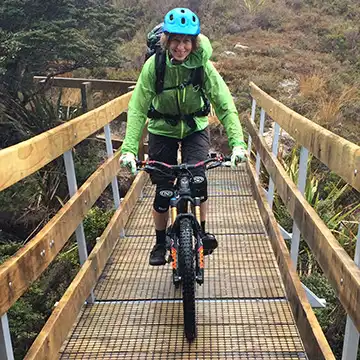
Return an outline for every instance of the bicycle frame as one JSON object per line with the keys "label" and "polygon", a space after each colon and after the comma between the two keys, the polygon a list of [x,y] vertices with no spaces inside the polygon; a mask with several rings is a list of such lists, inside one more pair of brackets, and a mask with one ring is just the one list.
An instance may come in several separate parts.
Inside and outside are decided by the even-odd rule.
{"label": "bicycle frame", "polygon": [[196,164],[189,164],[171,165],[151,160],[144,162],[138,162],[137,165],[143,166],[143,170],[149,172],[158,171],[164,176],[176,179],[174,186],[174,194],[170,201],[171,224],[167,230],[167,234],[171,241],[168,247],[170,254],[169,258],[172,263],[173,283],[177,289],[182,282],[184,320],[184,329],[185,335],[189,342],[193,341],[196,337],[195,294],[195,282],[201,285],[204,281],[204,251],[202,239],[205,234],[202,230],[201,225],[201,202],[199,197],[192,197],[191,188],[193,181],[193,177],[190,170],[213,162],[205,169],[214,168],[221,165],[223,161],[228,161],[223,157],[215,157],[200,162]]}
{"label": "bicycle frame", "polygon": [[[202,241],[201,239],[204,235],[200,225],[201,219],[200,198],[198,197],[193,198],[191,195],[191,182],[188,175],[182,174],[177,178],[174,195],[170,201],[171,223],[167,233],[171,240],[170,246],[170,250],[173,272],[173,282],[176,287],[181,281],[181,273],[178,264],[178,250],[181,245],[179,242],[179,221],[185,217],[191,221],[193,231],[193,235],[196,240],[195,244],[196,264],[196,272],[195,279],[198,284],[202,285],[204,281],[204,253]],[[189,210],[189,204],[194,211]]]}
{"label": "bicycle frame", "polygon": [[[195,164],[188,164],[172,165],[152,160],[146,161],[140,161],[136,163],[149,173],[157,171],[161,173],[165,176],[171,176],[175,177],[174,194],[170,201],[171,226],[167,229],[167,234],[171,241],[169,248],[170,254],[169,262],[172,261],[173,277],[174,286],[178,287],[181,282],[181,276],[178,259],[179,247],[179,226],[180,220],[186,217],[191,221],[193,234],[195,240],[195,248],[196,272],[195,279],[198,284],[203,284],[204,280],[204,252],[202,238],[204,234],[201,227],[201,213],[200,206],[201,202],[199,197],[193,198],[191,193],[192,175],[190,170],[201,166],[206,167],[207,164],[212,163],[206,169],[214,168],[222,165],[223,162],[231,160],[221,155],[219,156],[214,156],[208,159]],[[189,203],[191,206],[191,210],[189,210]]]}

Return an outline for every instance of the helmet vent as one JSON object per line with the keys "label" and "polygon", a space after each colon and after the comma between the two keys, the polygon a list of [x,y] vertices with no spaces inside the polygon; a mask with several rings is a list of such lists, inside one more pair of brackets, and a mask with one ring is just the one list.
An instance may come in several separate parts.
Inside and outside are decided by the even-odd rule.
{"label": "helmet vent", "polygon": [[194,15],[192,18],[192,19],[194,23],[196,23],[196,19]]}
{"label": "helmet vent", "polygon": [[185,13],[185,10],[183,9],[181,9],[181,13]]}
{"label": "helmet vent", "polygon": [[181,23],[184,24],[186,23],[186,20],[183,16],[181,19]]}
{"label": "helmet vent", "polygon": [[175,18],[174,17],[172,13],[169,17],[171,21]]}

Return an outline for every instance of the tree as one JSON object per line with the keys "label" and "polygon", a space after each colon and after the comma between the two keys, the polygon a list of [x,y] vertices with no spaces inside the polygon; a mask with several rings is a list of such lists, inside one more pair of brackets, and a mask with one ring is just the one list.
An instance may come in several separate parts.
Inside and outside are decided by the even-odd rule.
{"label": "tree", "polygon": [[20,92],[26,93],[31,86],[33,74],[57,74],[73,70],[80,67],[89,67],[119,64],[121,59],[116,58],[113,51],[117,44],[129,39],[134,35],[136,10],[130,9],[115,9],[107,0],[4,0],[0,6],[0,21],[1,25],[0,34],[0,80],[3,85],[14,97]]}

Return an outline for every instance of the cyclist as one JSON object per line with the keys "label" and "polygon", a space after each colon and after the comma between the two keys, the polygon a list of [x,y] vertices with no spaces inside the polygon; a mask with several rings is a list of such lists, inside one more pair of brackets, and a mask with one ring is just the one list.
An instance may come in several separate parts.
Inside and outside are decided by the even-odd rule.
{"label": "cyclist", "polygon": [[[133,174],[137,171],[135,158],[141,136],[147,117],[151,118],[148,125],[149,139],[149,159],[177,165],[177,152],[181,142],[182,162],[192,164],[206,159],[210,147],[207,115],[210,101],[220,121],[225,127],[232,152],[231,163],[233,167],[246,159],[246,150],[238,114],[230,92],[223,79],[209,60],[212,54],[212,49],[209,39],[200,33],[200,23],[196,14],[185,8],[175,8],[167,13],[164,20],[161,44],[164,55],[164,78],[162,91],[159,93],[156,82],[159,75],[157,55],[151,56],[144,64],[129,104],[126,134],[121,150],[120,164],[129,167]],[[173,193],[173,179],[168,179],[161,175],[153,173],[150,180],[157,186],[153,207],[153,214],[156,236],[156,243],[151,252],[149,260],[150,265],[164,265],[166,252],[165,244],[170,200]],[[202,239],[205,254],[214,250],[218,244],[214,235],[205,232],[207,201],[207,181],[204,168],[191,171],[194,178],[193,195],[201,198],[201,227],[206,236]],[[201,69],[203,79],[195,85],[194,74],[196,69]]]}

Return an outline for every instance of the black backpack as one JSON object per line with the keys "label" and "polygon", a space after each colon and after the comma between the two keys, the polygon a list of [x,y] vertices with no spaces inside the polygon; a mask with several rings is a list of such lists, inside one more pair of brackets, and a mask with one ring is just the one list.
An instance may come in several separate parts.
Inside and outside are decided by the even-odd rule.
{"label": "black backpack", "polygon": [[191,84],[192,84],[195,89],[200,92],[203,99],[204,105],[200,110],[191,114],[184,114],[172,115],[160,113],[151,106],[147,116],[150,118],[164,118],[173,125],[175,125],[181,120],[185,120],[191,128],[196,128],[194,117],[199,116],[207,116],[210,112],[210,103],[203,91],[204,75],[204,70],[203,66],[193,69],[188,80],[185,81],[180,85],[168,88],[164,88],[164,81],[166,69],[166,52],[161,48],[160,39],[163,32],[163,22],[154,27],[152,31],[148,33],[147,40],[147,51],[145,55],[145,61],[150,57],[155,54],[155,71],[156,81],[155,86],[156,94],[161,94],[164,90],[181,89]]}

